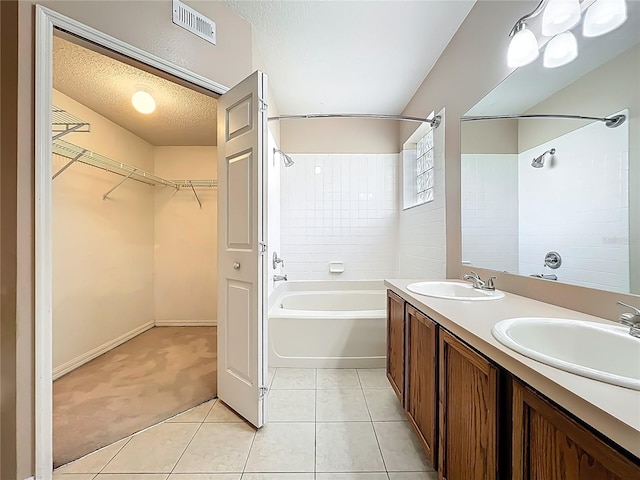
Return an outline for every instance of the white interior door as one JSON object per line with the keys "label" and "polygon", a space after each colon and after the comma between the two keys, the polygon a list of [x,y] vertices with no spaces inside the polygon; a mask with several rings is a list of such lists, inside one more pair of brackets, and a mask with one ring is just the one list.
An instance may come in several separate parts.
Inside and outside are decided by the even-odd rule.
{"label": "white interior door", "polygon": [[267,363],[266,268],[266,238],[267,132],[266,75],[257,71],[218,99],[218,218],[219,231],[218,264],[219,298],[218,315],[218,395],[222,400],[257,428],[265,424]]}

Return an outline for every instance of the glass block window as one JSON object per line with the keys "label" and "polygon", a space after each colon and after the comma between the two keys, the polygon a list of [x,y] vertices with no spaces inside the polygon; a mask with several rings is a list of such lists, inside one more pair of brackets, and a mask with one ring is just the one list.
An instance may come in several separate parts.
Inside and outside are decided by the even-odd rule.
{"label": "glass block window", "polygon": [[433,129],[431,128],[418,142],[416,148],[416,203],[419,204],[430,202],[434,200],[434,162],[433,139]]}

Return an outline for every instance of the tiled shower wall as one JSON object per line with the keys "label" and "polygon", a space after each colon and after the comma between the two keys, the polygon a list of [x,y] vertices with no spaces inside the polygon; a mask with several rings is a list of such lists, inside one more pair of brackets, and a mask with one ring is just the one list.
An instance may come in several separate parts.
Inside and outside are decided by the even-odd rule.
{"label": "tiled shower wall", "polygon": [[[524,275],[544,273],[557,275],[560,281],[601,289],[623,292],[629,292],[629,208],[628,197],[629,173],[628,154],[629,136],[628,123],[616,128],[608,128],[598,121],[521,153],[519,157],[519,217],[520,259],[519,272]],[[556,250],[564,261],[558,270],[543,269],[545,253]],[[556,155],[541,168],[531,168],[531,159],[552,148],[556,148]]]}
{"label": "tiled shower wall", "polygon": [[462,226],[463,243],[462,248],[462,264],[478,265],[500,271],[517,272],[519,264],[518,179],[518,154],[462,154],[461,159]]}
{"label": "tiled shower wall", "polygon": [[[284,269],[290,280],[334,280],[379,279],[392,277],[397,274],[397,233],[398,211],[397,197],[398,154],[296,154],[291,156],[295,162],[293,166],[281,169],[281,187],[282,257],[285,263]],[[329,273],[329,261],[344,261],[344,273]]]}

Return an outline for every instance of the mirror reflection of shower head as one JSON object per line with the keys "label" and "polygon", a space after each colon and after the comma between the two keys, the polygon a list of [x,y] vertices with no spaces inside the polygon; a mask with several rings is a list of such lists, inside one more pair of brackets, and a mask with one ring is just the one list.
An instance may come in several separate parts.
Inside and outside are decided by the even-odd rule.
{"label": "mirror reflection of shower head", "polygon": [[545,160],[545,159],[547,155],[551,156],[555,154],[557,149],[553,148],[552,148],[541,155],[533,159],[531,165],[535,168],[539,168],[543,167]]}
{"label": "mirror reflection of shower head", "polygon": [[278,152],[281,156],[285,167],[289,167],[293,165],[295,163],[293,159],[288,155],[286,154],[281,150],[275,148],[273,149],[274,155]]}

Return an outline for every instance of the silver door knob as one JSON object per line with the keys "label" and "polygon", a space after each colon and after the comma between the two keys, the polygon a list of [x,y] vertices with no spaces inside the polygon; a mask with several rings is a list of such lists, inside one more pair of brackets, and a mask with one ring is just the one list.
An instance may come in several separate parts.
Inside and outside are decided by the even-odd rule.
{"label": "silver door knob", "polygon": [[233,268],[237,270],[239,270],[241,265],[240,264],[239,262],[236,262],[233,264]]}

